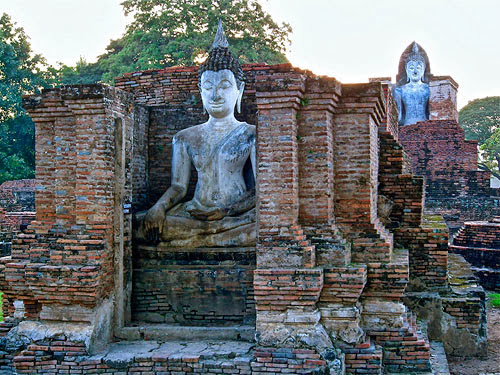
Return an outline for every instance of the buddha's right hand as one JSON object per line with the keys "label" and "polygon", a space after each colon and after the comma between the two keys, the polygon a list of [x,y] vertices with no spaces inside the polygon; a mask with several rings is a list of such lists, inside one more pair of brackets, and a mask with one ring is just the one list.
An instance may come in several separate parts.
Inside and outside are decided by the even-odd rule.
{"label": "buddha's right hand", "polygon": [[156,204],[149,209],[144,218],[143,224],[144,232],[145,236],[148,241],[157,242],[160,240],[164,222],[165,218],[165,210],[163,206],[158,204]]}

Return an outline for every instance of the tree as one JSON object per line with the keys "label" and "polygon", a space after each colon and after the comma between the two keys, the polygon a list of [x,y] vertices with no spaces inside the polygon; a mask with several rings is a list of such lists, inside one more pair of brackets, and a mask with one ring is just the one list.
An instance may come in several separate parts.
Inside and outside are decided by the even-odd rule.
{"label": "tree", "polygon": [[94,63],[89,63],[81,56],[75,67],[68,66],[61,63],[58,69],[51,68],[56,80],[59,85],[84,84],[92,84],[101,81],[104,71],[100,64]]}
{"label": "tree", "polygon": [[115,77],[127,72],[179,65],[192,65],[202,60],[211,44],[216,31],[219,18],[223,21],[226,33],[233,52],[243,63],[262,62],[271,64],[286,62],[285,52],[288,44],[291,27],[285,23],[279,25],[273,21],[270,15],[265,12],[256,0],[124,0],[122,5],[126,15],[132,14],[134,18],[122,38],[112,41],[108,46],[105,54],[99,57],[97,64],[105,72],[102,81],[110,82]]}
{"label": "tree", "polygon": [[42,56],[32,52],[28,39],[22,28],[16,27],[7,14],[3,14],[0,18],[0,183],[11,179],[30,178],[34,177],[34,124],[22,107],[22,95],[39,93],[42,88],[50,86],[51,76],[48,72],[48,67]]}
{"label": "tree", "polygon": [[500,97],[488,97],[480,99],[476,99],[470,102],[459,111],[459,122],[464,130],[467,139],[477,140],[482,151],[481,158],[479,162],[479,168],[490,172],[495,177],[500,178]]}

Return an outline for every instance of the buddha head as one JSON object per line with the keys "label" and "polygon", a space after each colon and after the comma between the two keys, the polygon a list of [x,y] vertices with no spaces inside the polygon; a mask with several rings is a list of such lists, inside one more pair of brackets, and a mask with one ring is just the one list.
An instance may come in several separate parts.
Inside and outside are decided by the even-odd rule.
{"label": "buddha head", "polygon": [[411,44],[407,46],[400,57],[396,79],[396,86],[402,86],[408,84],[409,82],[418,83],[422,82],[428,84],[429,82],[431,72],[430,69],[430,62],[424,49],[420,45],[413,41]]}
{"label": "buddha head", "polygon": [[230,52],[228,42],[225,36],[221,21],[219,21],[217,33],[207,59],[200,67],[198,71],[198,83],[204,108],[208,112],[210,116],[217,118],[223,118],[234,113],[235,106],[237,106],[238,112],[240,112],[241,102],[244,86],[245,76],[238,59]]}
{"label": "buddha head", "polygon": [[424,77],[425,69],[425,60],[423,56],[419,52],[418,45],[414,42],[412,52],[409,56],[405,66],[407,78],[407,82],[422,82]]}

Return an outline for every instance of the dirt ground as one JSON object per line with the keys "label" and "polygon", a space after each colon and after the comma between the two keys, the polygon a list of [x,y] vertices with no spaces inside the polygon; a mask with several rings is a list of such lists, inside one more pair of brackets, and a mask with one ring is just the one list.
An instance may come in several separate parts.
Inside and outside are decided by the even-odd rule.
{"label": "dirt ground", "polygon": [[465,360],[455,359],[449,361],[450,375],[500,375],[500,308],[492,308],[489,306],[487,311],[488,329],[488,358],[483,360],[477,359],[469,359]]}

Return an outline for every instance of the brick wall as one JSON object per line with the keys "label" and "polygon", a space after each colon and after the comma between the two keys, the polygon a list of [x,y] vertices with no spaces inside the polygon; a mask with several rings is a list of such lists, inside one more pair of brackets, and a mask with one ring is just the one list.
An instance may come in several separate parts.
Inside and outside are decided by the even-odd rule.
{"label": "brick wall", "polygon": [[11,251],[12,240],[18,232],[23,231],[35,218],[35,189],[36,181],[32,179],[7,181],[0,185],[0,256],[6,256],[10,255]]}
{"label": "brick wall", "polygon": [[436,120],[434,121],[428,121],[402,127],[400,130],[400,140],[410,157],[413,173],[433,179],[438,179],[455,173],[458,177],[467,171],[477,171],[477,141],[466,141],[464,131],[455,120]]}
{"label": "brick wall", "polygon": [[35,212],[35,192],[36,180],[32,179],[26,179],[22,180],[7,181],[0,185],[0,207],[9,212],[23,212],[27,211],[31,212]]}
{"label": "brick wall", "polygon": [[454,238],[450,250],[451,252],[462,255],[472,266],[474,273],[479,279],[482,286],[489,290],[500,290],[500,220],[497,218],[490,221],[466,222]]}
{"label": "brick wall", "polygon": [[492,217],[500,215],[500,199],[497,197],[466,196],[454,198],[444,198],[426,199],[425,204],[425,209],[428,214],[438,214],[443,216],[450,230],[450,238],[463,226],[466,221],[488,220]]}
{"label": "brick wall", "polygon": [[335,147],[336,151],[335,176],[335,212],[337,222],[348,237],[353,240],[353,261],[389,261],[391,257],[392,245],[392,235],[385,230],[378,217],[377,205],[378,201],[379,146],[378,137],[378,126],[385,117],[385,105],[380,83],[369,83],[371,84],[343,85],[342,99],[335,118]]}
{"label": "brick wall", "polygon": [[490,186],[490,173],[485,171],[479,171],[477,167],[477,141],[466,141],[464,131],[455,120],[433,120],[402,127],[400,131],[400,140],[409,156],[412,172],[425,177],[426,192],[425,209],[426,213],[436,215],[442,215],[450,228],[450,233],[454,234],[466,220],[483,220],[498,214],[500,207],[494,191]]}
{"label": "brick wall", "polygon": [[434,217],[424,216],[424,178],[411,175],[407,161],[408,157],[401,144],[395,141],[390,133],[380,133],[380,160],[379,191],[386,199],[387,211],[384,224],[393,231],[396,245],[409,250],[409,273],[410,281],[409,290],[445,290],[447,281],[447,250],[448,232],[445,224],[439,216]]}

